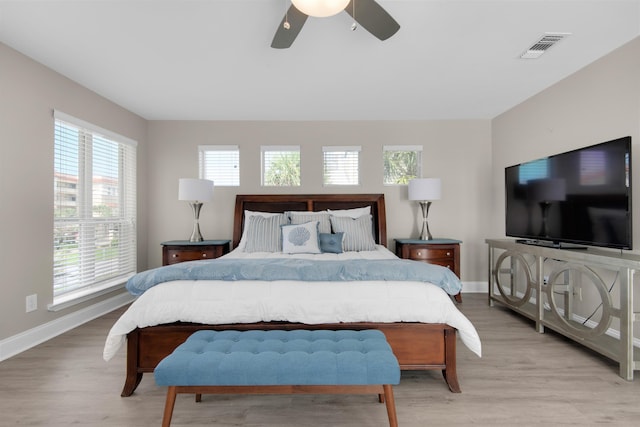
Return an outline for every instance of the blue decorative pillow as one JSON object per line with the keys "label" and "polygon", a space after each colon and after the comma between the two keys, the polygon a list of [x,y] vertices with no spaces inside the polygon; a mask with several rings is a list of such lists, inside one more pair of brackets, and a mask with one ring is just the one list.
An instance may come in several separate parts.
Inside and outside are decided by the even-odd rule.
{"label": "blue decorative pillow", "polygon": [[331,234],[331,233],[319,233],[320,248],[323,253],[343,253],[342,245],[344,233],[340,232],[340,233]]}
{"label": "blue decorative pillow", "polygon": [[318,221],[311,221],[303,224],[281,225],[282,235],[282,251],[289,254],[300,253],[321,253],[319,245],[318,232]]}

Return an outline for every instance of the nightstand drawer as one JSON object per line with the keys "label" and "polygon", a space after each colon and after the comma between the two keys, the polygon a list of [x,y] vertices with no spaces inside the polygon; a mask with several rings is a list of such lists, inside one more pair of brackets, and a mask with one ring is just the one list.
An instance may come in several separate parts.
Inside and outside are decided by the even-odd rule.
{"label": "nightstand drawer", "polygon": [[428,241],[416,239],[395,239],[396,245],[396,254],[399,258],[412,260],[435,264],[447,267],[460,278],[460,245],[461,241],[452,239],[443,239],[435,239]]}
{"label": "nightstand drawer", "polygon": [[213,259],[222,254],[216,256],[216,252],[213,248],[205,250],[191,249],[185,249],[167,248],[166,252],[167,256],[167,260],[169,264],[171,264],[188,261],[208,259]]}
{"label": "nightstand drawer", "polygon": [[453,271],[455,266],[453,259],[454,258],[437,258],[439,259],[419,260],[415,260],[418,261],[425,262],[430,264],[443,266]]}
{"label": "nightstand drawer", "polygon": [[162,242],[162,257],[163,265],[169,265],[187,261],[201,260],[205,260],[217,258],[229,252],[230,240],[207,240],[200,242],[178,241]]}
{"label": "nightstand drawer", "polygon": [[411,246],[409,250],[409,259],[416,260],[425,260],[434,261],[438,259],[453,259],[453,250],[449,249],[437,249],[421,247]]}

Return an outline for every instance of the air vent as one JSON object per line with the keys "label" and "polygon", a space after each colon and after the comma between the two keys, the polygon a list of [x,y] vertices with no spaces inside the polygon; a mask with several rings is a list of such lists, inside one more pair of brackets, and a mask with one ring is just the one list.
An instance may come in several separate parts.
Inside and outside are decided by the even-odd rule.
{"label": "air vent", "polygon": [[520,58],[525,59],[534,59],[540,57],[544,53],[550,48],[571,34],[572,33],[546,33],[538,40],[521,55]]}

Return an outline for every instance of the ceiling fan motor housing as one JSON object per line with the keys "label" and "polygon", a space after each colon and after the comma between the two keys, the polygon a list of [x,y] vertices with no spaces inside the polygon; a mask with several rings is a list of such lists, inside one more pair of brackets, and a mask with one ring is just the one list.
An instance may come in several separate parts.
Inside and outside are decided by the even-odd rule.
{"label": "ceiling fan motor housing", "polygon": [[335,15],[344,10],[349,3],[350,0],[292,0],[292,4],[299,10],[309,16],[318,17],[326,17]]}

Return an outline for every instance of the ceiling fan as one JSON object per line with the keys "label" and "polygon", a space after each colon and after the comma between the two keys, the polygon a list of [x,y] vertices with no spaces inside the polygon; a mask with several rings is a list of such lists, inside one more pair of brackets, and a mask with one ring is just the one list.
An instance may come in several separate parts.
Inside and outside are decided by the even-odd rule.
{"label": "ceiling fan", "polygon": [[392,36],[399,30],[400,26],[375,0],[292,0],[292,4],[287,11],[275,33],[271,46],[273,48],[281,49],[290,48],[309,16],[324,17],[334,15],[342,11],[347,12],[355,21],[352,29],[356,28],[356,22],[380,40],[385,40]]}

